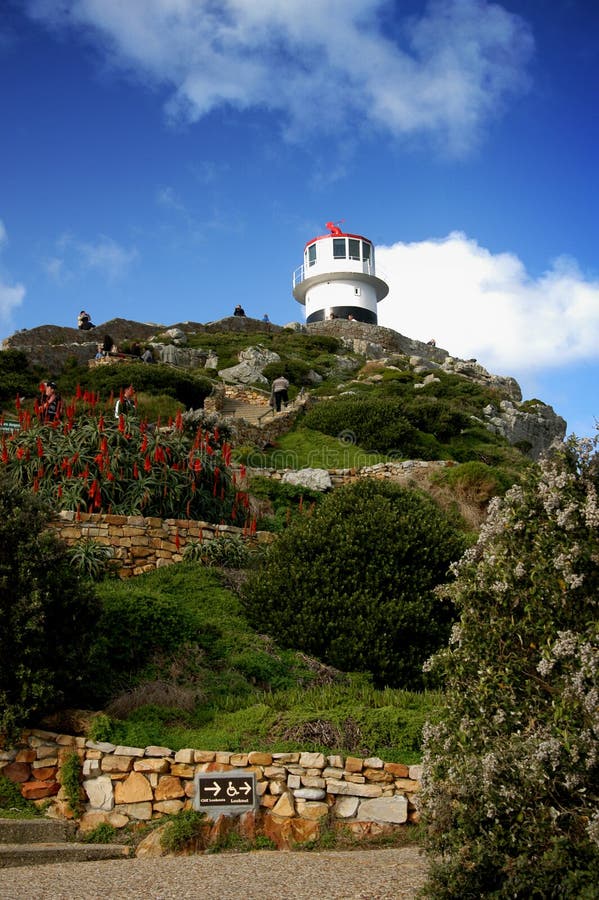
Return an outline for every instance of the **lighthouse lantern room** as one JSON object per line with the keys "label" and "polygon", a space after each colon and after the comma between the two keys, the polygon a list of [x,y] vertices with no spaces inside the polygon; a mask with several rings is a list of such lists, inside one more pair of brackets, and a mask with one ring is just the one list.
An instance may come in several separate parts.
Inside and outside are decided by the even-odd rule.
{"label": "lighthouse lantern room", "polygon": [[336,318],[349,318],[369,324],[377,325],[377,303],[388,294],[389,288],[385,281],[375,274],[374,246],[371,241],[360,235],[345,233],[335,224],[329,222],[325,225],[330,233],[312,238],[304,247],[304,263],[293,273],[293,297],[306,307],[306,320],[308,324]]}

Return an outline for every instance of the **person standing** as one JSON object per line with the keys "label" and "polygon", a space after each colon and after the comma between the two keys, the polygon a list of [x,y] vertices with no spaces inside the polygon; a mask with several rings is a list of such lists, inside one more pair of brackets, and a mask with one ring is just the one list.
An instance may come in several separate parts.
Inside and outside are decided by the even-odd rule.
{"label": "person standing", "polygon": [[52,424],[60,418],[62,403],[60,395],[54,382],[50,381],[45,383],[44,388],[44,397],[40,409],[40,419],[43,424]]}
{"label": "person standing", "polygon": [[282,375],[274,380],[272,384],[272,396],[276,412],[281,411],[281,406],[283,403],[287,407],[288,399],[288,395],[289,381]]}
{"label": "person standing", "polygon": [[115,418],[119,419],[121,415],[125,416],[134,414],[136,410],[135,399],[135,392],[133,386],[129,385],[124,391],[121,398],[116,401],[115,408]]}

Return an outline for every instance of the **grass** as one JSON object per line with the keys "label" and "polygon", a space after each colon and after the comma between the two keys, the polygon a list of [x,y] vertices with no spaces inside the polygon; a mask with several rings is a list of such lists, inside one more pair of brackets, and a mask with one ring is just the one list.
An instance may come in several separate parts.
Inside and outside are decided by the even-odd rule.
{"label": "grass", "polygon": [[[94,723],[93,738],[136,746],[162,744],[177,750],[186,747],[238,751],[251,749],[281,751],[308,750],[381,756],[390,761],[413,762],[419,761],[422,727],[427,717],[436,715],[442,703],[441,694],[374,689],[366,677],[340,673],[291,650],[281,650],[273,640],[255,632],[247,623],[238,597],[224,585],[220,573],[196,563],[180,563],[126,582],[106,581],[96,586],[101,599],[115,611],[111,626],[119,628],[118,611],[126,607],[128,616],[146,623],[145,629],[165,638],[170,627],[185,633],[185,640],[165,647],[158,646],[135,668],[129,656],[125,670],[106,673],[102,680],[113,685],[112,699]],[[120,658],[116,652],[109,654],[114,668]],[[124,619],[120,633],[131,633]],[[161,623],[161,608],[167,618]]]}
{"label": "grass", "polygon": [[254,468],[301,469],[306,467],[327,469],[340,468],[359,468],[386,461],[387,457],[381,454],[367,452],[350,442],[299,426],[281,436],[274,447],[263,450],[245,448],[238,460]]}

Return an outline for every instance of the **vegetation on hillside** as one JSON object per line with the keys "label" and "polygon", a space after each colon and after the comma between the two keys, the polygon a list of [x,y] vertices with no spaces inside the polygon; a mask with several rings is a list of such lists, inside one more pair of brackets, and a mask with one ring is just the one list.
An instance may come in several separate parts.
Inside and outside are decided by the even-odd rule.
{"label": "vegetation on hillside", "polygon": [[82,703],[106,711],[93,722],[92,731],[96,738],[136,746],[158,743],[176,749],[192,746],[240,751],[249,747],[282,751],[304,749],[372,755],[408,762],[418,761],[425,718],[439,715],[440,694],[375,689],[366,675],[358,677],[330,668],[294,650],[283,650],[275,641],[249,625],[239,600],[224,584],[221,572],[194,562],[164,568],[125,583],[108,579],[96,587],[103,607],[97,621],[90,657],[91,678],[85,682]]}
{"label": "vegetation on hillside", "polygon": [[278,537],[244,587],[244,604],[252,623],[275,635],[283,646],[299,648],[341,669],[370,672],[376,684],[418,688],[422,687],[422,662],[446,640],[452,618],[449,605],[436,598],[434,588],[446,579],[451,562],[457,560],[467,544],[458,524],[443,513],[427,496],[384,481],[364,480],[330,493],[311,514],[297,519]]}
{"label": "vegetation on hillside", "polygon": [[447,590],[459,616],[449,647],[435,657],[432,668],[444,679],[447,700],[440,723],[428,730],[426,745],[426,779],[424,803],[433,871],[427,895],[436,898],[492,896],[503,897],[596,897],[599,880],[599,627],[598,622],[599,570],[599,457],[595,442],[570,442],[560,455],[544,462],[501,502],[495,500],[476,546],[461,559],[455,581]]}
{"label": "vegetation on hillside", "polygon": [[20,429],[1,439],[0,470],[11,484],[28,489],[58,509],[131,515],[139,514],[169,518],[184,518],[215,522],[225,521],[249,526],[247,496],[236,489],[234,473],[230,470],[231,446],[218,428],[188,426],[180,412],[167,428],[151,427],[134,413],[115,416],[111,409],[104,415],[97,394],[78,391],[79,399],[68,405],[61,420],[46,424],[22,408],[19,413]]}
{"label": "vegetation on hillside", "polygon": [[71,565],[66,547],[46,527],[50,513],[31,492],[17,488],[0,478],[0,650],[0,732],[14,737],[20,727],[37,715],[75,700],[87,672],[87,660],[92,634],[99,612],[99,605],[91,583],[80,578]]}

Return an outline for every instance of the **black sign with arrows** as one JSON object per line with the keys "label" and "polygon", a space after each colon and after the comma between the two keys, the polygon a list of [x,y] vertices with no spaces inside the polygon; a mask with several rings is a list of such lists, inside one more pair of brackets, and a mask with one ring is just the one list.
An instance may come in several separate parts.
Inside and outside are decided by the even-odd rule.
{"label": "black sign with arrows", "polygon": [[201,810],[220,808],[223,812],[243,811],[254,807],[256,803],[255,774],[252,772],[243,774],[243,770],[234,770],[223,773],[197,773],[196,778],[196,791],[194,808]]}

